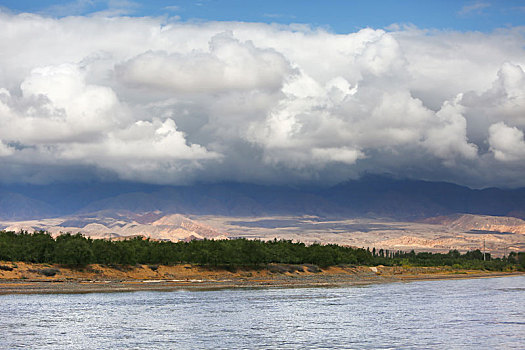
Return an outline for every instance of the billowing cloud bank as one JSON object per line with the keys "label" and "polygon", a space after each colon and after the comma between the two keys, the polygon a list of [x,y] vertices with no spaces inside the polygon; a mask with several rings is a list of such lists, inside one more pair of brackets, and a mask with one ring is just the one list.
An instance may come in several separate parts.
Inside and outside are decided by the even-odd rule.
{"label": "billowing cloud bank", "polygon": [[0,14],[0,163],[0,181],[41,183],[79,179],[108,178],[171,184],[227,180],[269,183],[338,182],[365,172],[387,173],[424,179],[453,181],[474,186],[504,185],[525,186],[525,38],[525,28],[504,29],[490,34],[428,31],[407,27],[392,31],[365,29],[344,36],[306,27],[242,23],[181,23],[152,18],[132,18],[70,17],[54,19],[25,14]]}

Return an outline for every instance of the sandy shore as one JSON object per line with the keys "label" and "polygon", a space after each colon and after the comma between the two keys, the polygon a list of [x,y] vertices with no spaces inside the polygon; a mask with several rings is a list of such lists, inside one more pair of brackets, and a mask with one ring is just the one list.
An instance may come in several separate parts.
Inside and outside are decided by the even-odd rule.
{"label": "sandy shore", "polygon": [[304,265],[271,265],[268,269],[230,271],[187,265],[165,266],[139,265],[125,268],[116,266],[111,267],[95,264],[83,269],[70,269],[55,265],[0,262],[0,294],[65,293],[123,292],[138,291],[171,291],[184,289],[191,290],[209,290],[229,288],[290,288],[313,287],[332,287],[421,280],[498,277],[521,275],[525,275],[523,272],[493,272],[474,270],[456,270],[445,267],[363,267],[338,266],[320,270],[314,266]]}

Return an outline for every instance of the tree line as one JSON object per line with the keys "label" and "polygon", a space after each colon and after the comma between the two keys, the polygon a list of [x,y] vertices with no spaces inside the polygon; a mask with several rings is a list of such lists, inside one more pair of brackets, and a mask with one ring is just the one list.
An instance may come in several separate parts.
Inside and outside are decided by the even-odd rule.
{"label": "tree line", "polygon": [[413,252],[394,251],[346,247],[334,244],[307,244],[285,240],[273,240],[267,241],[242,239],[226,240],[194,240],[186,242],[157,241],[138,237],[121,241],[114,241],[103,239],[91,239],[78,234],[64,234],[54,238],[47,232],[41,231],[32,233],[0,231],[0,260],[9,261],[20,261],[36,263],[55,263],[70,266],[82,267],[92,263],[125,265],[146,264],[160,264],[167,265],[188,263],[212,267],[235,268],[239,267],[258,268],[272,263],[285,264],[311,264],[326,267],[343,264],[347,265],[424,266],[451,266],[456,268],[471,269],[501,270],[518,269],[525,270],[525,253],[510,253],[507,257],[494,259],[488,254],[484,254],[478,250],[461,253],[456,250],[445,253]]}

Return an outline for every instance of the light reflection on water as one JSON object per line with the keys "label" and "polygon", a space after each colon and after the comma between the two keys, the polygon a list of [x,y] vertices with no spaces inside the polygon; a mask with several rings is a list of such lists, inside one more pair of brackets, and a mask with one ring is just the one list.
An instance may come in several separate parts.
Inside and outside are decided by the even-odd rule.
{"label": "light reflection on water", "polygon": [[500,278],[411,282],[344,288],[275,289],[158,292],[40,295],[14,295],[0,296],[0,349],[26,348],[37,349],[302,349],[398,349],[438,348],[442,349],[523,348],[525,341],[525,276]]}

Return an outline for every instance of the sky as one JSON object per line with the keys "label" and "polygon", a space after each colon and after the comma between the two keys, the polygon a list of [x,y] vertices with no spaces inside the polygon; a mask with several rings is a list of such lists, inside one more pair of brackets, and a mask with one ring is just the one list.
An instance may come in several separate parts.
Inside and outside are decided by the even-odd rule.
{"label": "sky", "polygon": [[380,1],[358,0],[330,0],[326,1],[304,0],[269,0],[263,1],[223,0],[169,1],[161,0],[139,1],[117,0],[110,1],[102,0],[57,1],[51,0],[2,0],[0,4],[10,11],[18,13],[23,12],[35,13],[56,18],[74,15],[86,16],[95,14],[124,15],[137,17],[146,16],[178,17],[181,21],[232,21],[288,24],[297,23],[326,28],[335,33],[347,33],[368,27],[377,28],[385,28],[393,24],[410,24],[423,28],[462,30],[490,31],[497,28],[523,25],[523,17],[525,13],[525,0],[488,1],[428,0],[384,0]]}
{"label": "sky", "polygon": [[59,1],[0,1],[0,108],[0,183],[47,183],[81,181],[131,181],[161,184],[234,181],[268,184],[307,184],[330,185],[368,173],[389,174],[396,177],[452,182],[478,188],[491,186],[516,187],[525,185],[525,1],[248,1],[107,1],[97,0]]}

